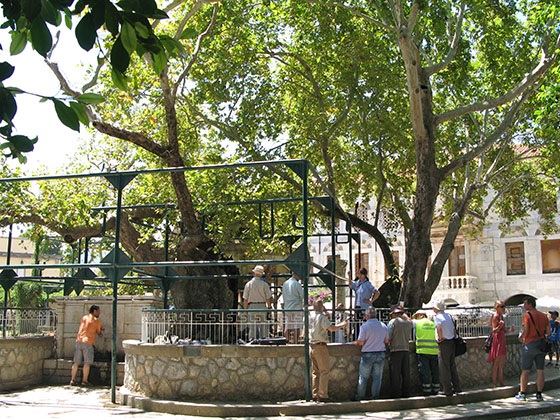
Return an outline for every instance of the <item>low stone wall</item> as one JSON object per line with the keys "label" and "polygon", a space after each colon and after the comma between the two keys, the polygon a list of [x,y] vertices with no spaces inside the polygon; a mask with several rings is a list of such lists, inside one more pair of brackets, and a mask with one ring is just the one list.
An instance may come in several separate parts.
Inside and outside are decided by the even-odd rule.
{"label": "low stone wall", "polygon": [[[123,342],[125,353],[125,388],[133,394],[158,399],[191,400],[250,401],[283,401],[301,399],[305,397],[304,379],[305,361],[303,345],[273,346],[193,346],[148,344],[133,340]],[[328,346],[331,365],[329,380],[329,396],[336,400],[348,400],[355,394],[357,383],[360,358],[360,347],[346,344],[332,344]],[[467,339],[468,353],[456,359],[460,377],[464,388],[491,384],[491,365],[486,362],[487,354],[482,350],[484,338]],[[507,377],[519,375],[521,346],[512,335],[508,340],[508,355],[504,372]],[[418,393],[420,386],[416,370],[416,358],[412,353],[410,358],[413,389]],[[388,363],[386,363],[381,396],[388,395],[389,378]],[[411,353],[415,349],[411,343]]]}
{"label": "low stone wall", "polygon": [[54,350],[54,336],[43,336],[45,337],[13,338],[0,339],[0,391],[18,389],[26,386],[38,384],[42,382],[42,375],[43,361],[53,356]]}

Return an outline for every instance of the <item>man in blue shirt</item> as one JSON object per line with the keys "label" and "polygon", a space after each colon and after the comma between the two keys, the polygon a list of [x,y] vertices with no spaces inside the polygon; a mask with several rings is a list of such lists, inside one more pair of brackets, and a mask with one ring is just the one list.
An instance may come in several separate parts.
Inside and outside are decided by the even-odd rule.
{"label": "man in blue shirt", "polygon": [[353,282],[349,276],[349,286],[351,290],[355,292],[355,322],[356,320],[355,334],[358,335],[360,326],[364,318],[364,311],[369,307],[371,307],[373,302],[379,298],[380,293],[376,287],[370,282],[367,276],[367,269],[361,268],[359,271],[359,277]]}
{"label": "man in blue shirt", "polygon": [[353,344],[362,346],[362,353],[359,370],[359,378],[358,382],[357,393],[353,400],[360,400],[365,398],[367,384],[370,376],[373,375],[371,393],[372,399],[377,398],[380,392],[384,366],[386,345],[389,341],[388,328],[376,318],[376,309],[370,306],[365,311],[366,322],[361,327],[358,339]]}

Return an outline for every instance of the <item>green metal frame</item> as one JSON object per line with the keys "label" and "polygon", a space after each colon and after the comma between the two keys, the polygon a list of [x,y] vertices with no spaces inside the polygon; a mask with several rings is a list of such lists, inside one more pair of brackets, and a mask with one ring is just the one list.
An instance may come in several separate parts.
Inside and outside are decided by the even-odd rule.
{"label": "green metal frame", "polygon": [[[335,245],[339,234],[335,234],[335,200],[316,170],[306,159],[269,161],[146,170],[53,176],[41,176],[0,179],[1,183],[104,177],[117,190],[117,206],[97,207],[91,210],[97,212],[104,211],[104,221],[108,210],[116,210],[116,223],[113,249],[101,262],[89,263],[54,264],[40,264],[10,265],[9,254],[5,265],[0,265],[0,278],[14,268],[32,269],[37,268],[57,268],[78,269],[72,277],[74,281],[79,279],[102,281],[106,279],[99,277],[91,278],[91,268],[97,268],[106,274],[113,290],[112,323],[113,328],[111,370],[111,401],[116,403],[116,374],[117,362],[116,348],[118,285],[129,271],[145,274],[145,278],[156,279],[165,294],[165,304],[167,304],[167,294],[175,280],[201,278],[201,276],[178,276],[173,267],[273,264],[287,264],[293,271],[300,272],[304,287],[304,298],[307,303],[309,295],[309,273],[312,265],[324,271],[313,275],[324,278],[326,283],[332,278],[331,289],[335,292],[336,252]],[[123,192],[126,187],[137,175],[208,170],[226,170],[245,167],[268,167],[272,166],[284,166],[290,168],[301,180],[301,197],[285,198],[226,203],[230,205],[258,204],[259,212],[259,234],[262,239],[274,237],[274,203],[290,201],[302,201],[301,224],[298,224],[296,215],[292,216],[292,226],[301,232],[301,246],[285,260],[172,261],[168,261],[168,224],[166,224],[165,247],[165,261],[134,262],[120,250],[120,227],[122,210],[132,206],[122,206]],[[312,263],[307,252],[309,235],[309,204],[310,200],[318,200],[331,214],[332,266],[325,268]],[[311,391],[308,328],[306,328],[304,342],[306,372],[305,376],[306,400],[311,400]],[[326,195],[322,197],[310,197],[308,185],[310,174]],[[270,225],[266,234],[263,228],[262,205],[268,205],[270,210]],[[160,268],[156,276],[143,272],[145,268]],[[172,209],[172,205],[133,206],[132,207],[159,207]],[[296,234],[287,239],[291,247],[298,239]],[[309,322],[309,313],[305,310],[304,321],[307,327]],[[349,232],[341,235],[352,237],[350,226]],[[4,287],[6,295],[10,287],[8,283]],[[352,257],[348,265],[352,272]],[[333,305],[335,305],[336,293],[333,293]],[[352,240],[348,239],[351,254]],[[213,277],[204,276],[205,280]],[[225,276],[214,276],[221,279]]]}

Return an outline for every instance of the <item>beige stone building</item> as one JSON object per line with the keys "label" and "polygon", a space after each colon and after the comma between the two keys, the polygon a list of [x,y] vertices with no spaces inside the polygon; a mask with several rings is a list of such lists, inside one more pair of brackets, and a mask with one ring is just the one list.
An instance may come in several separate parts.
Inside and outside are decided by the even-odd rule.
{"label": "beige stone building", "polygon": [[[455,247],[444,269],[440,284],[432,299],[449,299],[449,302],[455,301],[461,305],[491,304],[497,299],[504,300],[516,294],[530,294],[539,299],[560,299],[560,233],[546,236],[540,231],[538,215],[534,215],[518,226],[505,233],[499,229],[500,221],[496,215],[491,215],[486,225],[476,238],[459,235],[455,242]],[[387,274],[382,254],[374,240],[361,232],[360,254],[358,254],[358,244],[354,241],[352,245],[352,262],[354,267],[361,266],[368,269],[370,281],[378,287],[383,283]],[[330,238],[311,237],[310,242],[310,255],[315,263],[325,266],[331,257],[331,247]],[[388,232],[395,238],[392,250],[395,260],[402,269],[405,257],[404,236],[398,232]],[[432,229],[432,256],[436,255],[443,243],[443,230],[435,225]],[[338,243],[335,252],[345,261],[349,260],[348,245]],[[560,225],[560,212],[556,222]]]}
{"label": "beige stone building", "polygon": [[[27,265],[35,263],[34,256],[34,242],[27,238],[17,237],[13,236],[11,242],[10,265]],[[4,265],[7,261],[8,241],[8,235],[0,236],[0,264]],[[60,264],[62,256],[54,254],[55,255],[41,255],[38,263],[47,265],[52,264]],[[57,268],[45,268],[42,273],[43,276],[59,276],[61,271]],[[14,268],[19,277],[27,276],[31,275],[32,269],[18,268]]]}

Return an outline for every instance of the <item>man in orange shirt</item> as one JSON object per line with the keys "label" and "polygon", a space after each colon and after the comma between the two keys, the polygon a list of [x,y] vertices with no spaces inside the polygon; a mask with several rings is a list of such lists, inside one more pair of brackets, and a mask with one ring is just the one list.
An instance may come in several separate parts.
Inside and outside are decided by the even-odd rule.
{"label": "man in orange shirt", "polygon": [[76,378],[79,365],[84,362],[81,386],[89,386],[88,378],[91,364],[93,363],[94,357],[94,347],[96,335],[102,336],[102,330],[101,323],[99,319],[100,309],[98,305],[92,305],[89,310],[89,314],[82,317],[80,326],[76,341],[76,347],[73,360],[72,371],[72,377],[70,385],[77,385]]}
{"label": "man in orange shirt", "polygon": [[532,297],[528,297],[523,300],[523,307],[527,312],[524,314],[522,323],[523,329],[519,337],[519,341],[523,342],[522,363],[522,371],[520,381],[520,391],[516,399],[526,401],[526,394],[529,372],[532,367],[534,361],[536,365],[537,373],[537,386],[536,401],[543,401],[542,393],[544,385],[544,365],[545,353],[541,349],[541,340],[546,338],[550,333],[550,325],[545,314],[536,310],[536,300]]}

